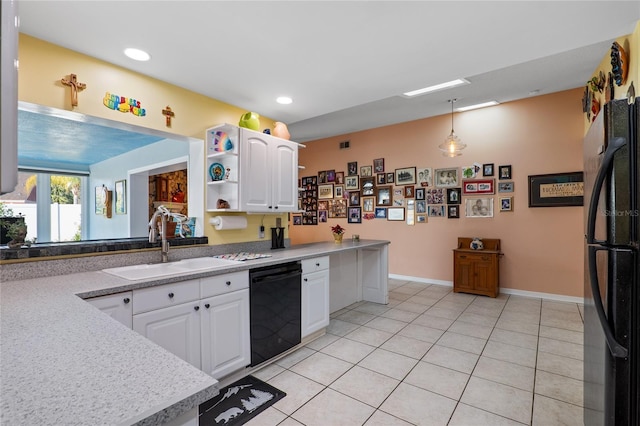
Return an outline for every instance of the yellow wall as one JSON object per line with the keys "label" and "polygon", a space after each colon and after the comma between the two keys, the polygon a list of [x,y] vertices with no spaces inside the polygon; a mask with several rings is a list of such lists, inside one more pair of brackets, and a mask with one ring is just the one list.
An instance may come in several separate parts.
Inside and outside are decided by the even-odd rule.
{"label": "yellow wall", "polygon": [[[629,59],[629,68],[626,82],[621,86],[614,85],[614,99],[622,99],[627,97],[627,94],[632,82],[637,96],[640,96],[640,20],[636,25],[633,34],[615,39],[624,49]],[[611,62],[610,49],[604,55],[602,61],[594,71],[592,77],[598,76],[601,70],[604,74],[606,79],[612,67]],[[601,110],[606,102],[604,89],[602,92],[595,92],[592,96],[599,101]],[[584,133],[586,134],[594,117],[592,113],[590,120],[584,113]]]}
{"label": "yellow wall", "polygon": [[[245,110],[158,80],[43,41],[20,33],[19,46],[19,100],[85,114],[185,136],[204,139],[206,128],[221,123],[236,124]],[[207,224],[203,226],[211,244],[251,241],[258,240],[257,231],[263,215],[248,215],[248,228],[240,231],[217,231]],[[103,106],[102,100],[106,92],[137,99],[146,110],[146,117],[137,117],[132,114],[115,111]],[[79,106],[71,108],[70,88],[61,84],[61,79],[72,73],[78,75],[78,81],[86,84],[87,88],[79,93]],[[160,113],[168,104],[175,114],[171,128],[165,127],[165,117]],[[261,116],[261,128],[273,128],[273,120]],[[275,215],[269,215],[263,220],[266,228],[275,226]],[[206,221],[214,214],[205,214]],[[285,221],[287,215],[281,215]],[[189,194],[190,198],[198,195]]]}
{"label": "yellow wall", "polygon": [[[496,172],[500,165],[511,165],[515,192],[511,194],[494,194],[494,218],[466,218],[454,219],[429,217],[427,223],[410,226],[403,222],[391,222],[379,219],[363,220],[363,224],[351,224],[345,219],[331,219],[316,226],[290,226],[292,243],[332,240],[330,227],[338,223],[347,229],[346,238],[357,232],[361,238],[390,239],[390,273],[451,282],[453,278],[452,250],[456,245],[458,237],[498,238],[502,240],[501,286],[513,289],[573,296],[583,296],[583,207],[528,208],[528,175],[582,171],[582,129],[581,88],[482,109],[454,114],[455,133],[468,145],[460,158],[444,158],[437,147],[451,131],[451,115],[446,115],[368,130],[306,143],[307,148],[300,151],[300,163],[306,167],[300,176],[311,176],[322,170],[345,171],[348,162],[357,161],[359,166],[372,164],[375,158],[385,158],[385,171],[407,167],[458,168],[476,163],[494,163]],[[514,212],[499,212],[498,196],[514,196]],[[338,143],[350,139],[350,150],[338,150]]]}

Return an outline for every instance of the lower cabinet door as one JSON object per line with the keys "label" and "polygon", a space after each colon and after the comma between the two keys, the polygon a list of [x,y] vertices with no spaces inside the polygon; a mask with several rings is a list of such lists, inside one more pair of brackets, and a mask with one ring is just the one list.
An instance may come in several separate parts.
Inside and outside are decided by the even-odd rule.
{"label": "lower cabinet door", "polygon": [[201,368],[201,350],[200,307],[198,302],[190,302],[182,304],[139,314],[133,316],[133,330],[141,334],[170,352],[198,368]]}
{"label": "lower cabinet door", "polygon": [[88,299],[86,301],[121,323],[127,327],[132,329],[132,292],[126,292],[120,293]]}
{"label": "lower cabinet door", "polygon": [[249,310],[249,290],[245,289],[201,300],[202,312],[201,320],[202,336],[202,370],[217,379],[221,378],[250,364],[251,360]]}
{"label": "lower cabinet door", "polygon": [[326,270],[302,275],[302,329],[301,336],[302,338],[329,325],[330,318],[329,309],[329,270]]}

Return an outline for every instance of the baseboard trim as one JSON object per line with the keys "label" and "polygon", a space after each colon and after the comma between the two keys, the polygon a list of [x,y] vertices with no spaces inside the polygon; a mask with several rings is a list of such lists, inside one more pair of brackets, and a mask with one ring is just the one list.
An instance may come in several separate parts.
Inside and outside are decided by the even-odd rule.
{"label": "baseboard trim", "polygon": [[[572,296],[568,296],[550,293],[536,292],[515,289],[500,287],[500,293],[519,296],[528,297],[539,298],[548,300],[565,302],[583,304],[584,302],[583,298]],[[453,287],[453,281],[438,280],[426,278],[394,274],[389,274],[390,279],[404,280],[429,284],[440,285],[442,286]]]}

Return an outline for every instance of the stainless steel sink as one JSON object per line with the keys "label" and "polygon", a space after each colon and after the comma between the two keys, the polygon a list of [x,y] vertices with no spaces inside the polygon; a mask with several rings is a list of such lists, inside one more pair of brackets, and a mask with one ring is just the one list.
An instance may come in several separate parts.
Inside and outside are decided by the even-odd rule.
{"label": "stainless steel sink", "polygon": [[145,264],[103,269],[103,272],[129,280],[147,279],[165,276],[185,274],[189,272],[211,270],[237,264],[242,262],[237,261],[207,257],[202,257],[198,258],[186,259],[175,262],[151,264]]}

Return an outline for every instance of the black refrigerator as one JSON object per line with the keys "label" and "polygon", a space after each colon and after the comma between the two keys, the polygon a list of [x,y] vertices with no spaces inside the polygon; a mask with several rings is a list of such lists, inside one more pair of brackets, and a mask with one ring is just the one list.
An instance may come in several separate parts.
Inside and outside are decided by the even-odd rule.
{"label": "black refrigerator", "polygon": [[631,105],[626,99],[608,102],[596,118],[584,140],[585,239],[584,354],[584,424],[590,426],[636,426],[640,424],[639,408],[640,314],[639,244],[638,186],[640,99]]}

